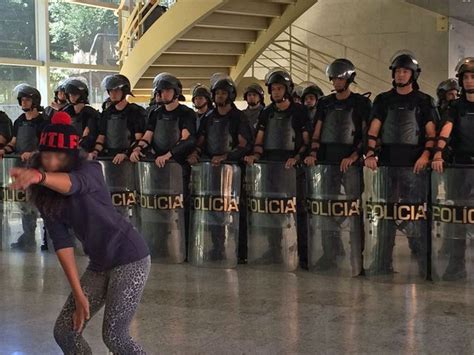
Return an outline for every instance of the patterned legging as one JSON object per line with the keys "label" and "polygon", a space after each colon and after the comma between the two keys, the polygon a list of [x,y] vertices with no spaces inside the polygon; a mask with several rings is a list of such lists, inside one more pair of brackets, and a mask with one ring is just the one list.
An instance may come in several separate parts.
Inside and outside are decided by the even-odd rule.
{"label": "patterned legging", "polygon": [[[145,354],[143,348],[134,341],[129,334],[129,327],[141,298],[150,268],[150,258],[149,256],[138,261],[116,267],[108,272],[98,272],[86,270],[81,279],[81,286],[89,301],[90,313],[91,318],[105,305],[103,325],[103,340],[109,350],[115,354]],[[54,333],[55,340],[65,354],[92,354],[90,347],[81,334],[73,330],[73,314],[75,310],[75,300],[70,294],[55,324]]]}

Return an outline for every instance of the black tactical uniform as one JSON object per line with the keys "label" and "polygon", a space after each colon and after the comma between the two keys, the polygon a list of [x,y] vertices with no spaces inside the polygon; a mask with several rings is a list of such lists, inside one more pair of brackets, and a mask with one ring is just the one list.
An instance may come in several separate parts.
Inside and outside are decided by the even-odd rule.
{"label": "black tactical uniform", "polygon": [[[431,151],[427,144],[431,139],[427,138],[425,127],[430,122],[434,122],[439,118],[433,97],[418,90],[417,79],[421,70],[413,56],[406,54],[401,54],[394,59],[390,67],[394,78],[396,68],[406,68],[412,71],[411,80],[414,90],[405,95],[398,94],[395,88],[387,92],[379,94],[374,101],[371,115],[371,119],[378,119],[382,125],[378,135],[379,143],[378,159],[380,165],[413,167],[424,151]],[[375,253],[378,257],[376,263],[372,264],[369,271],[373,273],[393,273],[392,254],[395,243],[395,236],[398,229],[407,234],[410,248],[417,257],[420,275],[426,277],[427,247],[427,235],[423,231],[421,235],[412,235],[410,221],[404,221],[399,224],[394,222],[384,224],[383,239],[378,242]],[[414,174],[410,172],[407,176],[403,178],[389,176],[387,183],[387,193],[397,197],[400,203],[423,199],[426,192],[422,189],[415,190],[420,196],[407,196],[405,191],[413,191],[418,180]],[[368,136],[368,139],[372,141],[378,137]],[[422,227],[417,230],[427,229]],[[421,221],[423,225],[427,221]]]}
{"label": "black tactical uniform", "polygon": [[[88,98],[89,90],[85,79],[81,78],[70,78],[64,83],[66,95],[68,99],[70,94],[76,94],[80,95],[79,99],[75,104],[71,104],[64,108],[63,110],[71,116],[72,120],[72,124],[81,137],[80,143],[80,147],[89,152],[94,149],[96,140],[98,133],[99,112],[92,107],[88,105]],[[81,103],[87,104],[85,105],[80,112],[76,113],[74,106]],[[89,130],[88,134],[84,135],[84,132],[87,127]]]}

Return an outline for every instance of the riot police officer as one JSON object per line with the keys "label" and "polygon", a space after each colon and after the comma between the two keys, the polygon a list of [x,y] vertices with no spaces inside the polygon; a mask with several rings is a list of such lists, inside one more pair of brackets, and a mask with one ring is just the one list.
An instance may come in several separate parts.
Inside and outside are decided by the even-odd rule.
{"label": "riot police officer", "polygon": [[182,84],[176,77],[169,73],[161,73],[155,77],[153,84],[155,95],[161,98],[163,105],[155,108],[150,113],[145,133],[140,141],[134,149],[130,158],[133,163],[139,161],[143,151],[150,145],[153,149],[156,165],[161,168],[165,166],[166,162],[172,158],[179,163],[184,163],[187,157],[194,148],[195,144],[196,119],[194,111],[190,108],[179,103],[179,99],[182,98]]}
{"label": "riot police officer", "polygon": [[[236,87],[233,81],[225,75],[218,73],[211,78],[211,93],[215,108],[208,112],[201,123],[197,138],[196,150],[188,157],[188,163],[193,164],[198,163],[201,157],[211,160],[212,165],[217,166],[226,161],[237,163],[241,162],[243,157],[252,150],[253,139],[250,126],[244,114],[235,106],[234,102],[236,98]],[[213,247],[209,254],[211,260],[223,260],[225,253],[225,238],[223,238],[223,225],[211,226],[210,225]],[[239,258],[241,261],[245,260],[246,250],[245,208],[240,207],[239,248]]]}
{"label": "riot police officer", "polygon": [[219,165],[225,160],[239,162],[244,156],[250,152],[253,141],[249,124],[246,118],[240,110],[235,106],[234,102],[236,98],[236,87],[233,81],[228,77],[217,75],[213,80],[211,88],[212,97],[216,107],[205,116],[198,133],[196,149],[188,158],[188,162],[194,164],[198,162],[201,156],[211,159],[212,165]]}
{"label": "riot police officer", "polygon": [[63,109],[67,113],[72,117],[72,124],[76,130],[80,133],[81,138],[80,143],[81,148],[88,152],[93,151],[98,132],[99,112],[89,105],[88,94],[89,96],[89,90],[86,79],[79,77],[71,77],[65,81],[64,85],[66,95],[69,105]]}
{"label": "riot police officer", "polygon": [[252,136],[255,137],[256,133],[256,129],[258,121],[259,116],[261,112],[265,107],[264,98],[264,91],[262,87],[257,83],[253,83],[246,88],[243,96],[248,105],[246,109],[242,111],[246,117],[252,129]]}
{"label": "riot police officer", "polygon": [[[429,161],[435,138],[435,123],[439,118],[433,98],[419,90],[417,80],[420,74],[421,69],[413,54],[405,52],[400,52],[395,55],[389,68],[392,72],[393,87],[390,91],[379,94],[374,100],[367,140],[368,145],[365,160],[365,166],[373,170],[380,164],[388,166],[413,166],[413,173],[417,174],[429,166]],[[424,232],[418,239],[410,235],[410,229],[406,222],[398,226],[394,222],[389,224],[382,239],[377,246],[378,263],[371,264],[370,271],[376,273],[393,273],[392,253],[395,242],[396,228],[407,231],[411,250],[418,258],[420,276],[426,276],[427,246],[427,236]],[[416,199],[418,196],[405,196],[404,191],[413,190],[410,184],[414,183],[414,175],[408,175],[401,179],[389,176],[387,184],[393,185],[393,193],[398,194],[400,200]],[[376,147],[379,139],[380,145]],[[423,195],[423,190],[418,192]]]}
{"label": "riot police officer", "polygon": [[457,99],[459,95],[460,89],[457,79],[451,78],[441,82],[438,86],[436,92],[438,100],[438,109],[439,115],[441,119],[441,122],[437,122],[438,128],[441,128],[446,120],[446,116],[448,108],[450,102]]}
{"label": "riot police officer", "polygon": [[57,112],[63,110],[67,105],[67,100],[65,91],[64,82],[60,82],[57,86],[54,91],[54,99],[52,103],[51,101],[51,104],[45,108],[44,113],[48,120],[51,120],[52,116]]}
{"label": "riot police officer", "polygon": [[196,129],[198,132],[204,117],[213,107],[212,99],[210,90],[202,84],[196,84],[192,91],[192,100],[194,107],[196,111]]}
{"label": "riot police officer", "polygon": [[[321,176],[325,179],[329,182],[323,185],[334,190],[323,192],[329,194],[338,195],[343,185],[347,194],[357,194],[361,186],[355,186],[347,174],[349,167],[357,162],[362,155],[363,136],[367,126],[370,114],[371,106],[370,100],[364,96],[351,91],[350,86],[354,81],[356,74],[356,69],[352,62],[344,58],[334,60],[327,68],[326,74],[333,85],[336,92],[322,98],[318,101],[315,120],[315,128],[312,139],[311,152],[305,160],[306,165],[312,166],[317,162],[340,165],[340,170],[329,176]],[[324,254],[314,267],[317,269],[324,270],[336,267],[336,257],[344,255],[343,246],[340,237],[340,233],[324,231],[322,236],[323,250]],[[357,231],[351,231],[351,254],[360,253],[363,246],[362,230]],[[360,255],[351,255],[351,259],[360,258]],[[353,180],[358,180],[358,176],[352,176]],[[316,89],[311,89],[316,93]]]}
{"label": "riot police officer", "polygon": [[303,104],[302,100],[301,99],[302,93],[304,88],[303,87],[301,84],[295,86],[292,92],[292,96],[291,94],[294,103]]}
{"label": "riot police officer", "polygon": [[[456,68],[458,84],[461,89],[460,97],[454,101],[451,101],[447,110],[446,119],[441,129],[435,149],[432,166],[435,171],[443,173],[443,165],[444,161],[460,164],[473,165],[474,159],[474,57],[468,57],[461,60],[458,64]],[[449,258],[449,262],[443,276],[443,280],[448,281],[453,281],[467,278],[465,262],[466,239],[458,239],[454,238],[445,240],[450,242],[446,247]],[[463,200],[471,197],[470,194],[472,190],[472,181],[462,181],[459,186],[446,186],[446,193],[449,198]],[[455,236],[463,238],[465,236]]]}
{"label": "riot police officer", "polygon": [[303,159],[309,142],[309,134],[307,129],[308,113],[303,105],[292,102],[293,83],[289,74],[283,69],[270,71],[266,78],[266,84],[271,97],[272,103],[263,110],[259,118],[253,154],[245,157],[245,161],[250,165],[262,158],[263,159],[275,161],[285,161],[287,168],[293,167]]}
{"label": "riot police officer", "polygon": [[308,131],[311,135],[314,130],[316,123],[316,112],[317,104],[320,98],[324,96],[322,89],[314,83],[308,82],[300,85],[305,86],[302,92],[301,100],[303,104],[307,107],[309,114],[308,127]]}
{"label": "riot police officer", "polygon": [[0,149],[4,148],[5,145],[10,141],[12,137],[12,133],[13,125],[11,120],[5,112],[1,111],[0,112]]}
{"label": "riot police officer", "polygon": [[[26,84],[20,84],[14,90],[17,95],[18,102],[23,112],[14,122],[12,137],[8,144],[0,150],[0,159],[6,154],[15,153],[20,155],[21,160],[25,162],[29,160],[33,153],[37,150],[42,129],[47,125],[47,121],[42,113],[43,109],[41,106],[41,93],[35,88]],[[34,250],[36,247],[35,235],[38,215],[36,208],[26,205],[21,208],[21,214],[23,233],[19,238],[17,242],[11,244],[12,249],[20,249],[30,251]]]}
{"label": "riot police officer", "polygon": [[[293,91],[294,85],[291,77],[288,72],[283,69],[277,68],[267,74],[265,81],[272,103],[261,112],[259,119],[253,154],[245,157],[245,162],[250,165],[261,159],[270,161],[285,162],[285,167],[289,169],[294,167],[304,159],[309,145],[308,120],[308,111],[303,105],[293,102]],[[304,199],[304,171],[300,169],[297,173],[297,195],[298,241],[298,247],[301,266],[305,268],[307,264],[307,250],[306,213]],[[279,238],[269,237],[270,249],[276,249],[281,247],[275,243]],[[263,257],[264,259],[272,255],[279,255],[279,253],[270,251]]]}
{"label": "riot police officer", "polygon": [[113,74],[104,78],[102,85],[109,95],[111,105],[102,113],[99,124],[98,136],[96,141],[94,150],[90,154],[91,158],[95,158],[99,155],[113,157],[113,164],[121,164],[130,154],[132,145],[135,144],[142,138],[145,126],[145,109],[136,104],[128,102],[127,96],[132,94],[130,81],[124,75],[118,74]]}

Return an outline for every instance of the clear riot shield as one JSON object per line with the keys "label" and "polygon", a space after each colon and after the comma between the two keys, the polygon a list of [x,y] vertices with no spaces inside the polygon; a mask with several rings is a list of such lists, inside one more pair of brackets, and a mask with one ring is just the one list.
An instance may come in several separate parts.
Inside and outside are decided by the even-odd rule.
{"label": "clear riot shield", "polygon": [[241,172],[239,166],[228,164],[223,164],[219,166],[213,166],[208,161],[192,166],[191,175],[191,200],[190,223],[189,256],[190,263],[196,266],[230,268],[236,267],[239,235],[239,206],[241,179]]}
{"label": "clear riot shield", "polygon": [[248,264],[253,265],[267,266],[288,271],[294,271],[298,266],[297,228],[296,219],[296,169],[285,169],[285,162],[261,162],[246,168],[247,212],[248,254]]}
{"label": "clear riot shield", "polygon": [[0,162],[1,195],[0,206],[0,211],[1,225],[0,229],[1,243],[0,245],[2,250],[10,250],[11,244],[17,242],[21,244],[20,250],[31,251],[36,251],[36,246],[40,244],[43,229],[42,222],[38,217],[39,215],[37,210],[31,203],[27,202],[25,191],[13,190],[8,186],[12,181],[9,173],[11,168],[24,166],[19,156],[6,156]]}
{"label": "clear riot shield", "polygon": [[312,271],[348,276],[357,276],[361,274],[363,269],[362,262],[363,236],[361,213],[361,167],[351,166],[346,173],[340,172],[340,165],[329,165],[319,164],[313,167],[308,167],[306,171],[309,238],[308,245],[308,267]]}
{"label": "clear riot shield", "polygon": [[474,285],[474,245],[473,241],[474,233],[474,166],[453,166],[445,169],[442,174],[432,172],[432,248],[433,280],[438,281],[456,282],[465,284]]}
{"label": "clear riot shield", "polygon": [[364,211],[365,233],[364,263],[367,275],[384,279],[388,277],[390,280],[404,282],[413,282],[426,279],[429,275],[428,260],[428,251],[429,226],[427,206],[430,176],[428,170],[418,174],[413,174],[413,167],[395,167],[383,166],[374,171],[364,167]]}
{"label": "clear riot shield", "polygon": [[125,161],[118,165],[112,163],[112,158],[103,157],[98,160],[102,166],[104,178],[111,195],[112,202],[119,213],[130,220],[135,225],[137,224],[136,219],[136,188],[135,165],[128,161]]}
{"label": "clear riot shield", "polygon": [[153,261],[166,263],[183,263],[186,257],[185,234],[185,215],[183,195],[183,185],[182,168],[177,162],[167,162],[164,168],[159,168],[153,162],[141,162],[137,164],[138,189],[139,193],[138,200],[139,205],[138,222],[137,226],[148,243]]}

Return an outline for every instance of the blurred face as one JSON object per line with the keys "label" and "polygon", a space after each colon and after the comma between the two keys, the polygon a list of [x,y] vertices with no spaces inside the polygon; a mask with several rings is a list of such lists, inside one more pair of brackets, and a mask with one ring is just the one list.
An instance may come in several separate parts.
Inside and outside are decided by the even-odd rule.
{"label": "blurred face", "polygon": [[217,106],[226,106],[228,97],[229,96],[227,91],[221,89],[217,89],[215,93],[215,95],[214,100]]}
{"label": "blurred face", "polygon": [[109,90],[109,96],[111,101],[115,103],[117,103],[121,101],[122,100],[123,92],[121,89],[117,88],[115,89]]}
{"label": "blurred face", "polygon": [[259,104],[260,100],[260,98],[258,94],[253,92],[248,92],[246,96],[246,100],[249,106],[256,106]]}
{"label": "blurred face", "polygon": [[66,95],[64,91],[58,91],[58,92],[57,96],[59,101],[61,102],[65,102],[66,100]]}
{"label": "blurred face", "polygon": [[465,91],[469,93],[473,93],[470,91],[474,91],[474,73],[467,72],[463,74],[463,86]]}
{"label": "blurred face", "polygon": [[74,104],[77,103],[78,103],[80,96],[79,94],[69,94],[69,99],[70,103]]}
{"label": "blurred face", "polygon": [[396,85],[406,85],[410,80],[412,75],[412,71],[410,69],[402,68],[397,68],[396,70],[395,68],[394,80]]}
{"label": "blurred face", "polygon": [[31,98],[26,97],[22,97],[21,100],[21,106],[22,110],[28,110],[32,109],[32,106],[33,102]]}
{"label": "blurred face", "polygon": [[160,91],[161,99],[162,101],[166,103],[174,101],[175,93],[174,89],[164,89]]}
{"label": "blurred face", "polygon": [[198,109],[204,108],[207,104],[207,99],[203,96],[196,96],[193,101],[195,108]]}
{"label": "blurred face", "polygon": [[271,84],[271,95],[272,99],[276,102],[280,102],[284,100],[286,92],[286,86],[282,84],[274,83],[276,84]]}
{"label": "blurred face", "polygon": [[452,101],[457,99],[458,98],[458,94],[457,90],[451,90],[446,92],[446,101]]}
{"label": "blurred face", "polygon": [[332,80],[333,86],[336,92],[341,92],[345,90],[346,88],[346,86],[347,80],[342,78],[333,78]]}
{"label": "blurred face", "polygon": [[317,102],[317,97],[313,94],[307,94],[305,97],[305,103],[304,101],[305,106],[309,107],[310,108],[315,107]]}
{"label": "blurred face", "polygon": [[41,152],[41,162],[42,166],[46,172],[60,172],[65,171],[70,162],[70,158],[67,153],[61,152]]}

